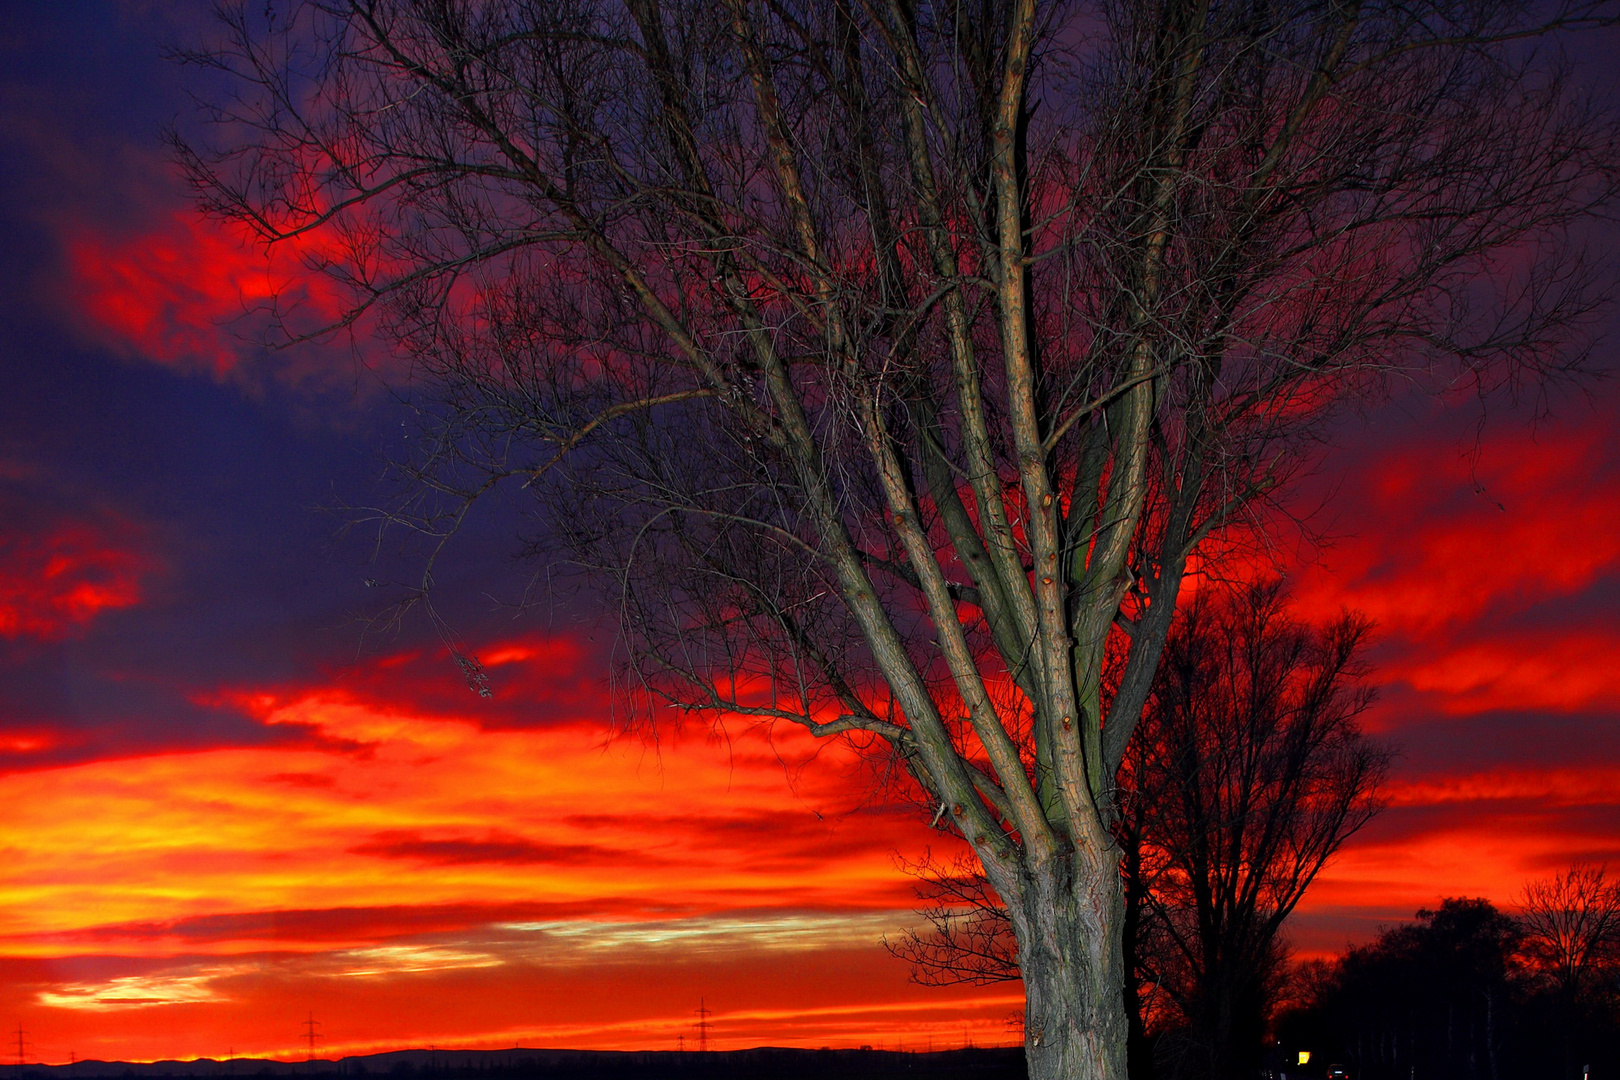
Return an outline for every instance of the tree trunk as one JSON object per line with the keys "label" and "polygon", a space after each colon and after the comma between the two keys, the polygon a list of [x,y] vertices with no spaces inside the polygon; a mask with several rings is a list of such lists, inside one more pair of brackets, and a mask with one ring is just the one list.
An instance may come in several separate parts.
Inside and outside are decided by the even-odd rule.
{"label": "tree trunk", "polygon": [[1232,971],[1228,969],[1242,966],[1240,961],[1227,956],[1220,964],[1221,968],[1200,992],[1204,997],[1198,1022],[1197,1043],[1205,1058],[1203,1075],[1212,1080],[1244,1080],[1257,1074],[1260,1066],[1260,1051],[1264,1034],[1264,1007],[1256,976],[1245,970]]}
{"label": "tree trunk", "polygon": [[1093,860],[1076,853],[1023,873],[1020,892],[1009,908],[1019,945],[1020,964],[1026,993],[1025,1044],[1029,1080],[1127,1080],[1126,1057],[1128,1026],[1124,1002],[1123,888],[1116,851],[1111,848]]}
{"label": "tree trunk", "polygon": [[1142,923],[1144,889],[1141,866],[1141,846],[1139,834],[1132,832],[1122,841],[1125,856],[1123,941],[1124,953],[1122,964],[1124,1005],[1128,1027],[1127,1048],[1127,1064],[1129,1080],[1153,1080],[1152,1046],[1146,1031],[1145,1007],[1137,975],[1141,958],[1136,950]]}

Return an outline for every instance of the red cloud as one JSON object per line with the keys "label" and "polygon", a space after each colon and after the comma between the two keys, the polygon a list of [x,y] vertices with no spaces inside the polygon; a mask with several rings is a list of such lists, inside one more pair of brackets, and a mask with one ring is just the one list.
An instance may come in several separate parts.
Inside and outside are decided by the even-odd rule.
{"label": "red cloud", "polygon": [[45,955],[156,957],[227,955],[270,949],[285,952],[310,952],[373,945],[404,937],[431,935],[471,935],[481,928],[502,923],[564,922],[589,919],[629,920],[694,914],[678,905],[655,905],[609,896],[594,896],[582,901],[562,902],[463,903],[234,911],[164,920],[97,924],[59,932],[0,935],[0,956]]}
{"label": "red cloud", "polygon": [[1379,460],[1368,462],[1362,483],[1343,493],[1339,505],[1340,527],[1352,535],[1325,556],[1324,565],[1307,574],[1296,594],[1305,610],[1323,616],[1345,605],[1365,611],[1388,631],[1409,636],[1458,629],[1484,616],[1519,610],[1545,599],[1576,594],[1620,565],[1620,441],[1606,422],[1561,430],[1536,439],[1525,433],[1493,440],[1483,446],[1477,471],[1455,446],[1419,443],[1394,446]]}
{"label": "red cloud", "polygon": [[[929,836],[914,814],[856,808],[870,794],[852,776],[853,750],[816,746],[808,736],[747,730],[722,743],[671,730],[655,749],[634,741],[605,745],[602,720],[485,725],[480,715],[490,704],[462,688],[459,713],[411,706],[408,678],[395,698],[377,701],[328,685],[220,695],[273,726],[301,729],[311,738],[84,763],[8,776],[4,796],[19,811],[16,834],[26,840],[0,875],[0,902],[28,890],[30,919],[0,938],[0,960],[31,938],[46,951],[106,924],[170,925],[251,910],[370,909],[408,901],[425,907],[469,904],[552,905],[590,898],[605,910],[624,907],[719,911],[768,906],[903,909],[911,905],[910,885],[889,860],[891,850],[917,851]],[[570,651],[541,639],[509,646],[510,659],[495,668],[514,687],[532,685],[527,708],[549,712],[544,689]],[[229,945],[237,951],[262,945],[250,939]]]}
{"label": "red cloud", "polygon": [[68,258],[76,304],[113,346],[153,361],[224,377],[264,349],[248,339],[276,317],[292,318],[309,331],[335,324],[346,309],[335,285],[306,264],[337,257],[328,240],[305,236],[268,248],[245,227],[210,220],[194,212],[174,212],[159,227],[142,234],[121,237],[81,234],[68,244]]}
{"label": "red cloud", "polygon": [[38,536],[0,532],[0,636],[56,640],[80,631],[102,611],[131,606],[140,600],[139,577],[143,562],[135,552],[117,545],[89,525],[69,523]]}
{"label": "red cloud", "polygon": [[[523,728],[564,723],[595,723],[612,716],[614,705],[604,686],[602,663],[594,662],[586,645],[575,638],[556,635],[480,643],[467,649],[483,667],[494,695],[488,701],[477,697],[447,648],[439,647],[388,654],[326,672],[322,686],[349,701],[384,710],[403,709],[417,716],[463,718],[486,728]],[[305,685],[258,689],[199,699],[235,705],[260,718],[310,690]]]}
{"label": "red cloud", "polygon": [[1602,630],[1575,630],[1562,633],[1546,632],[1473,642],[1435,655],[1399,664],[1394,672],[1417,690],[1441,695],[1443,711],[1456,715],[1504,709],[1577,710],[1620,707],[1620,637]]}

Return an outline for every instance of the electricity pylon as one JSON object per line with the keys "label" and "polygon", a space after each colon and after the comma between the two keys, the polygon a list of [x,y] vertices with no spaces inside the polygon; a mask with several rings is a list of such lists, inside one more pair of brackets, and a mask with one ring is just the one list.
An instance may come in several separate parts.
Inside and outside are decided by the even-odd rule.
{"label": "electricity pylon", "polygon": [[699,1019],[696,1025],[699,1037],[699,1052],[706,1052],[708,1048],[708,1035],[712,1026],[708,1019],[712,1012],[706,1008],[706,1000],[700,997],[700,1006],[697,1012]]}

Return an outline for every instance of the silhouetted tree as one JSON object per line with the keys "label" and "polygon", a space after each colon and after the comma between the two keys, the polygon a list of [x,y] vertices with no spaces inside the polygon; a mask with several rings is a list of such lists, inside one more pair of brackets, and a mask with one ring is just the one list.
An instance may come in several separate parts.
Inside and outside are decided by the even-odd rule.
{"label": "silhouetted tree", "polygon": [[[178,144],[204,205],[277,239],[317,232],[320,264],[354,289],[355,305],[415,365],[429,438],[413,467],[425,500],[390,516],[443,538],[477,498],[503,484],[537,496],[554,539],[615,594],[629,680],[644,704],[778,722],[887,747],[1007,902],[1020,952],[1031,1076],[1118,1078],[1124,1074],[1124,900],[1114,833],[1116,775],[1152,685],[1189,556],[1258,523],[1339,405],[1364,401],[1397,376],[1484,387],[1567,372],[1599,289],[1569,230],[1613,189],[1614,118],[1574,93],[1556,56],[1528,43],[1549,32],[1610,19],[1613,0],[1304,0],[1300,3],[766,0],[257,0],[225,6],[222,41],[189,57],[216,72],[215,144]],[[1103,661],[1115,637],[1126,656],[1110,709],[1102,708]]]}
{"label": "silhouetted tree", "polygon": [[1522,898],[1519,918],[1524,934],[1524,949],[1533,965],[1565,1004],[1571,1007],[1596,990],[1605,976],[1611,975],[1620,951],[1620,884],[1607,880],[1604,867],[1576,863],[1561,875],[1528,883]]}
{"label": "silhouetted tree", "polygon": [[1523,952],[1536,983],[1545,996],[1562,1049],[1562,1078],[1579,1074],[1577,1057],[1590,1057],[1593,1042],[1602,1037],[1604,1027],[1613,1028],[1617,968],[1620,964],[1620,885],[1607,880],[1604,867],[1576,864],[1560,875],[1528,883],[1522,897],[1519,922],[1523,932]]}
{"label": "silhouetted tree", "polygon": [[[1377,789],[1388,767],[1389,753],[1362,735],[1354,721],[1371,700],[1359,658],[1369,627],[1353,614],[1315,630],[1286,615],[1282,586],[1273,582],[1224,589],[1207,586],[1188,603],[1168,637],[1163,661],[1121,773],[1119,833],[1124,850],[1129,938],[1136,974],[1131,999],[1137,1030],[1145,1037],[1151,1011],[1161,1034],[1159,1056],[1170,1076],[1248,1077],[1257,1069],[1264,1028],[1280,972],[1282,924],[1331,855],[1378,810]],[[960,862],[943,874],[937,866],[920,867],[928,926],[894,944],[893,951],[914,964],[919,981],[934,984],[1018,978],[1010,924],[988,884]],[[1132,1073],[1145,1076],[1146,1039],[1138,1037]],[[1142,998],[1143,984],[1159,996],[1157,1007]]]}
{"label": "silhouetted tree", "polygon": [[1139,800],[1146,925],[1153,946],[1142,951],[1185,1022],[1172,1058],[1172,1074],[1230,1080],[1254,1075],[1280,970],[1282,925],[1327,861],[1380,808],[1376,794],[1390,762],[1389,752],[1362,736],[1355,720],[1371,701],[1360,658],[1370,624],[1353,614],[1315,630],[1287,616],[1279,583],[1244,586],[1227,594],[1199,592],[1169,636],[1153,696],[1122,775],[1123,799]]}

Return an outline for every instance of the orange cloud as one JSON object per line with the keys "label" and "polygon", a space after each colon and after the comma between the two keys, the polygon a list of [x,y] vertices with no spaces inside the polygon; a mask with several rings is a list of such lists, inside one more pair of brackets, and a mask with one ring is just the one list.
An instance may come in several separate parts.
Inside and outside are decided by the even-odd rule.
{"label": "orange cloud", "polygon": [[1350,940],[1365,940],[1380,925],[1408,918],[1420,907],[1433,907],[1446,896],[1480,896],[1509,909],[1518,903],[1526,881],[1548,876],[1579,860],[1604,862],[1616,854],[1614,819],[1620,811],[1620,769],[1603,762],[1588,768],[1563,766],[1540,769],[1507,766],[1435,776],[1397,777],[1385,790],[1389,808],[1330,862],[1303,901],[1290,925],[1295,945],[1302,955],[1330,955]]}
{"label": "orange cloud", "polygon": [[140,557],[87,524],[62,524],[40,535],[0,532],[0,636],[56,640],[81,630],[101,612],[131,606],[140,600],[139,576],[143,567]]}
{"label": "orange cloud", "polygon": [[1323,907],[1361,906],[1384,909],[1395,908],[1407,917],[1420,906],[1432,906],[1444,896],[1482,896],[1504,906],[1512,906],[1527,880],[1567,864],[1585,851],[1566,836],[1548,835],[1542,815],[1490,814],[1479,810],[1467,824],[1399,838],[1391,843],[1361,842],[1346,849],[1322,874],[1301,906],[1302,915]]}
{"label": "orange cloud", "polygon": [[[308,729],[315,739],[251,748],[224,748],[75,764],[0,777],[0,800],[8,807],[7,858],[0,868],[0,964],[32,964],[23,999],[35,1041],[87,1056],[147,1057],[293,1052],[303,1011],[313,1007],[325,1025],[327,1054],[414,1045],[560,1045],[670,1049],[691,1027],[699,996],[714,1010],[714,1046],[1004,1043],[1018,1040],[1006,1022],[1022,1002],[1017,987],[942,992],[914,987],[878,941],[909,923],[915,897],[892,852],[918,853],[932,836],[912,811],[872,808],[858,755],[794,733],[740,728],[725,740],[695,730],[666,732],[659,744],[605,740],[601,723],[564,722],[538,728],[488,727],[472,715],[483,703],[463,690],[464,713],[428,712],[373,696],[366,677],[347,688],[321,685],[234,696],[267,726]],[[569,651],[542,640],[489,648],[525,684],[542,684]]]}
{"label": "orange cloud", "polygon": [[[75,949],[154,955],[199,948],[219,954],[275,948],[328,948],[331,941],[300,924],[242,921],[251,912],[386,911],[403,902],[423,910],[574,910],[595,904],[608,915],[709,912],[755,907],[886,908],[910,905],[910,889],[891,862],[892,849],[915,849],[928,835],[909,811],[853,810],[868,800],[857,754],[845,748],[821,746],[802,733],[745,728],[720,741],[699,732],[669,731],[657,745],[607,740],[601,723],[568,718],[543,728],[486,725],[477,714],[483,703],[462,689],[459,713],[413,707],[410,677],[389,659],[372,666],[403,680],[403,692],[386,699],[363,673],[341,688],[330,685],[226,695],[270,727],[303,729],[314,738],[267,747],[223,748],[85,763],[0,777],[0,799],[18,809],[9,831],[17,839],[0,877],[0,955],[63,956]],[[540,639],[490,649],[521,676],[513,685],[540,687],[577,665],[577,651]],[[351,919],[346,941],[363,944],[374,939]]]}
{"label": "orange cloud", "polygon": [[320,1024],[319,1055],[328,1057],[408,1047],[511,1049],[514,1045],[616,1049],[696,1049],[695,1014],[701,999],[709,1010],[711,1048],[728,1049],[765,1045],[874,1046],[920,1050],[1018,1042],[1009,1020],[1022,1010],[1018,987],[930,989],[907,983],[906,969],[871,943],[856,948],[839,939],[786,949],[746,938],[734,938],[728,951],[693,955],[679,948],[625,945],[589,964],[557,966],[541,952],[524,959],[475,946],[411,945],[314,956],[261,956],[193,961],[160,967],[62,972],[25,1003],[32,1041],[42,1059],[66,1061],[71,1047],[81,1059],[213,1056],[304,1056],[298,1041],[299,1024],[310,1011]]}

